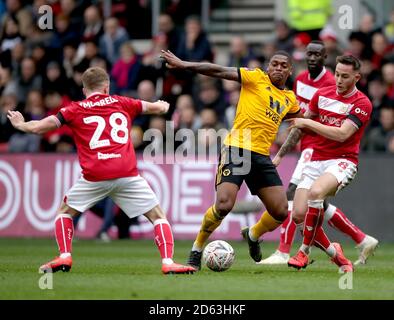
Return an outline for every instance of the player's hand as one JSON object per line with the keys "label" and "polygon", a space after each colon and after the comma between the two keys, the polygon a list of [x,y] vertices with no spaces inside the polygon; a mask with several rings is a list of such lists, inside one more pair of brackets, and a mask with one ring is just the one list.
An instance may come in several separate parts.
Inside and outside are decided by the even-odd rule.
{"label": "player's hand", "polygon": [[299,118],[294,118],[290,119],[285,120],[291,123],[288,129],[289,130],[294,129],[292,128],[297,128],[301,129],[306,128],[309,121],[310,121],[309,119]]}
{"label": "player's hand", "polygon": [[159,100],[155,103],[157,103],[161,105],[161,110],[160,114],[164,114],[168,112],[170,104],[167,102],[163,100]]}
{"label": "player's hand", "polygon": [[171,51],[167,50],[161,50],[161,53],[160,58],[165,60],[166,62],[166,67],[170,69],[171,69],[175,68],[180,69],[184,68],[184,61],[183,61],[173,54]]}
{"label": "player's hand", "polygon": [[19,126],[25,122],[23,115],[18,111],[13,111],[9,110],[7,114],[7,116],[13,126],[18,129]]}
{"label": "player's hand", "polygon": [[280,163],[282,159],[283,158],[277,155],[276,154],[272,161],[272,163],[273,163],[275,167],[279,166]]}

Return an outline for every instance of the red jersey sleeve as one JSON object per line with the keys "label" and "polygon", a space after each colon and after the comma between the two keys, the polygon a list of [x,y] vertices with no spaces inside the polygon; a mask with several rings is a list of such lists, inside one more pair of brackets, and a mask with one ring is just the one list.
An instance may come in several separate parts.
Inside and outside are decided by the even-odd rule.
{"label": "red jersey sleeve", "polygon": [[138,99],[135,99],[127,97],[118,97],[120,96],[116,97],[121,103],[124,108],[125,111],[130,114],[131,118],[132,119],[133,119],[137,116],[142,113],[142,101]]}
{"label": "red jersey sleeve", "polygon": [[67,123],[72,123],[77,115],[78,115],[77,109],[78,105],[73,103],[71,103],[71,104],[60,109],[59,111],[63,117],[66,124]]}
{"label": "red jersey sleeve", "polygon": [[310,101],[309,104],[309,111],[314,115],[318,115],[319,113],[318,107],[319,95],[319,89],[313,96]]}
{"label": "red jersey sleeve", "polygon": [[371,102],[367,99],[364,99],[354,105],[349,113],[348,118],[350,120],[358,127],[356,128],[360,128],[364,125],[365,126],[369,120],[371,116],[372,110],[372,106]]}

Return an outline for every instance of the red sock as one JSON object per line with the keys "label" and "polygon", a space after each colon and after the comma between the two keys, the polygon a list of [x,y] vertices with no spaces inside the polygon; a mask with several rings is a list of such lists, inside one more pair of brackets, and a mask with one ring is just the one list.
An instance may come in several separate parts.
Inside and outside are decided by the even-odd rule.
{"label": "red sock", "polygon": [[329,225],[339,230],[345,234],[349,236],[358,244],[365,238],[365,233],[364,233],[348,219],[344,213],[338,208],[336,208],[336,210],[331,218],[328,222]]}
{"label": "red sock", "polygon": [[162,259],[168,259],[166,258],[172,259],[173,257],[174,242],[171,227],[166,219],[159,219],[154,222],[154,228],[155,242],[159,250]]}
{"label": "red sock", "polygon": [[59,214],[55,221],[55,235],[59,250],[60,254],[67,253],[72,253],[72,242],[74,230],[73,221],[71,215],[67,214]]}
{"label": "red sock", "polygon": [[304,235],[303,241],[303,245],[307,246],[311,246],[315,238],[317,229],[322,225],[324,212],[323,205],[323,200],[310,201],[309,199],[308,204],[308,211],[305,218],[304,222],[303,237]]}
{"label": "red sock", "polygon": [[295,236],[296,229],[297,227],[291,216],[291,211],[288,212],[288,216],[286,219],[282,224],[280,238],[280,242],[278,250],[283,253],[285,253],[289,254],[291,249],[292,244],[294,240]]}
{"label": "red sock", "polygon": [[331,243],[324,231],[322,227],[321,226],[317,228],[314,240],[314,245],[320,248],[321,250],[326,251],[329,247]]}

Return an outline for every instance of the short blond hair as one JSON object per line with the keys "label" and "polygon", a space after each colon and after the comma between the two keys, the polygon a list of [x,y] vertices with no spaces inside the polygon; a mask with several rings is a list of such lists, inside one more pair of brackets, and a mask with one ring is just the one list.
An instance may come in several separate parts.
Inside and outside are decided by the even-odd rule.
{"label": "short blond hair", "polygon": [[86,70],[82,75],[82,83],[84,88],[90,91],[98,89],[100,89],[104,86],[108,84],[109,84],[109,77],[106,71],[103,69],[99,67],[91,67]]}

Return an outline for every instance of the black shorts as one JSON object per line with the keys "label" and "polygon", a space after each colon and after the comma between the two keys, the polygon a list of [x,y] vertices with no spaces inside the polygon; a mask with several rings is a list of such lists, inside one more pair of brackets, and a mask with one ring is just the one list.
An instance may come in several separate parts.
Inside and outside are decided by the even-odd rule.
{"label": "black shorts", "polygon": [[218,170],[217,170],[215,187],[224,182],[229,182],[235,184],[239,187],[241,186],[244,180],[252,194],[255,195],[259,189],[274,186],[281,186],[283,185],[278,173],[269,156],[264,155],[248,150],[231,146],[224,146],[221,153],[219,160]]}

